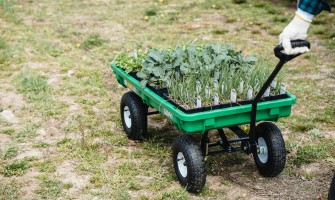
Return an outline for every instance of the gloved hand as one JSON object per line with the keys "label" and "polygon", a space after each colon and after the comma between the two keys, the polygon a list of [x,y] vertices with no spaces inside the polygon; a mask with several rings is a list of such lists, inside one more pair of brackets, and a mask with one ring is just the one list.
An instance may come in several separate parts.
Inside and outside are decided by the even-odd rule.
{"label": "gloved hand", "polygon": [[281,34],[280,33],[279,39],[280,43],[282,43],[284,50],[284,52],[288,55],[293,55],[295,54],[308,52],[310,50],[306,47],[299,47],[292,49],[290,41],[299,39],[301,40],[305,40],[307,36],[307,32],[310,26],[311,22],[311,19],[310,21],[303,18],[300,15],[296,14],[292,21],[286,26]]}

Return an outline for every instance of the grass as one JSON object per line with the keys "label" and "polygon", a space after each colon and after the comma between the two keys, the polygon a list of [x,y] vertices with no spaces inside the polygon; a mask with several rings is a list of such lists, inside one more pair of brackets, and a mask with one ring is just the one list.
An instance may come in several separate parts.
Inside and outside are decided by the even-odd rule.
{"label": "grass", "polygon": [[292,127],[293,131],[306,132],[307,132],[315,128],[315,124],[311,121],[310,121],[309,117],[306,117],[298,116],[291,119],[294,123],[293,122]]}
{"label": "grass", "polygon": [[[263,188],[270,192],[265,198],[275,198],[302,199],[317,198],[316,194],[325,194],[329,185],[328,177],[334,170],[334,145],[332,132],[335,128],[334,100],[333,96],[334,58],[332,54],[335,45],[334,36],[334,16],[323,13],[315,18],[308,37],[312,44],[311,52],[288,63],[285,67],[288,71],[284,77],[288,90],[297,96],[297,104],[292,107],[292,117],[281,119],[277,123],[283,132],[288,150],[287,165],[283,175],[278,179],[262,179],[258,174],[251,157],[238,153],[207,158],[208,180],[200,195],[190,194],[178,185],[171,159],[171,144],[180,133],[160,116],[149,121],[149,139],[140,143],[129,141],[123,132],[119,114],[119,105],[122,94],[127,91],[119,86],[109,68],[109,61],[120,52],[131,52],[135,49],[166,48],[191,41],[198,43],[234,43],[236,50],[242,50],[245,55],[261,55],[271,61],[276,62],[272,49],[278,42],[278,35],[294,15],[296,3],[260,0],[241,3],[232,0],[188,1],[169,0],[161,2],[157,0],[153,1],[118,0],[113,4],[109,2],[77,1],[43,1],[37,2],[0,0],[0,20],[3,27],[0,34],[0,93],[4,95],[11,93],[21,93],[25,100],[18,105],[0,100],[1,109],[11,109],[20,120],[20,124],[1,123],[0,138],[6,141],[1,143],[0,164],[0,199],[135,199],[237,199],[252,195],[256,198],[264,198],[263,192],[255,188]],[[50,157],[15,159],[23,155],[22,146],[27,150],[40,151]],[[304,167],[315,164],[323,167],[314,173],[303,172]],[[72,172],[63,177],[57,172],[65,166]],[[37,186],[28,195],[25,191],[27,183]],[[48,134],[43,136],[37,134],[38,128],[44,128]],[[48,85],[49,80],[56,77],[57,81]],[[81,182],[64,182],[64,178]],[[189,24],[201,27],[188,29]],[[295,191],[293,185],[302,185]],[[79,110],[70,109],[74,104]],[[143,16],[152,15],[146,20]],[[36,177],[33,173],[43,174]],[[62,165],[71,162],[70,166]],[[299,178],[305,176],[306,181]]]}
{"label": "grass", "polygon": [[0,50],[6,49],[7,46],[6,41],[1,35],[0,37]]}
{"label": "grass", "polygon": [[41,102],[45,102],[50,101],[51,88],[48,86],[45,77],[27,72],[21,74],[17,76],[17,84],[18,92],[23,93],[28,100],[34,102],[34,101]]}
{"label": "grass", "polygon": [[201,6],[205,9],[222,9],[224,7],[223,2],[222,2],[218,0],[208,0],[210,1],[206,1],[201,4]]}
{"label": "grass", "polygon": [[21,197],[22,193],[20,191],[21,184],[14,180],[9,181],[11,182],[1,182],[0,185],[0,199],[13,200],[19,199]]}
{"label": "grass", "polygon": [[13,7],[12,3],[13,4],[11,0],[0,0],[0,10],[2,10],[4,14],[1,15],[8,14],[12,14],[14,11]]}
{"label": "grass", "polygon": [[19,149],[15,144],[11,143],[6,145],[5,145],[2,150],[1,153],[1,158],[5,160],[16,157],[18,155],[19,151]]}
{"label": "grass", "polygon": [[6,41],[4,37],[0,35],[0,54],[1,52],[0,57],[0,66],[5,64],[9,61],[10,57],[8,50],[8,46]]}
{"label": "grass", "polygon": [[117,166],[117,174],[118,172],[121,176],[125,177],[129,177],[130,178],[136,176],[137,174],[138,173],[136,164],[132,162],[124,162],[126,163],[121,163],[121,164]]}
{"label": "grass", "polygon": [[56,167],[55,163],[51,160],[47,160],[36,164],[39,171],[39,172],[43,172],[50,173],[56,172]]}
{"label": "grass", "polygon": [[223,35],[228,33],[230,31],[223,29],[216,29],[218,30],[214,30],[213,33],[217,35]]}
{"label": "grass", "polygon": [[42,141],[40,141],[36,142],[33,146],[33,148],[46,148],[50,146],[51,145],[47,143]]}
{"label": "grass", "polygon": [[49,176],[42,176],[38,179],[40,179],[40,188],[35,191],[34,191],[40,198],[45,199],[56,199],[60,197],[64,197],[64,189],[68,189],[70,185],[67,185],[56,179],[48,177]]}
{"label": "grass", "polygon": [[26,172],[30,166],[29,161],[27,159],[23,159],[21,160],[17,160],[6,164],[0,169],[0,173],[4,175],[5,176],[16,176],[21,175],[25,173],[27,173]]}
{"label": "grass", "polygon": [[300,166],[304,164],[309,164],[318,160],[327,160],[328,157],[334,157],[335,153],[333,146],[334,146],[334,142],[324,142],[320,144],[315,144],[303,146],[298,146],[296,154],[291,161],[294,165]]}
{"label": "grass", "polygon": [[233,3],[238,4],[242,4],[247,2],[247,0],[232,0]]}
{"label": "grass", "polygon": [[179,189],[174,189],[166,191],[167,192],[162,193],[161,198],[162,199],[173,199],[186,200],[188,199],[188,195],[187,191],[181,188],[177,188]]}
{"label": "grass", "polygon": [[128,144],[128,139],[123,136],[125,135],[118,134],[115,134],[111,135],[111,137],[106,137],[106,144],[113,146],[124,146]]}
{"label": "grass", "polygon": [[53,94],[53,90],[47,83],[46,77],[37,74],[30,70],[26,70],[20,74],[15,77],[14,82],[17,88],[18,92],[23,94],[27,100],[33,104],[35,108],[41,111],[41,115],[46,118],[52,117],[56,117],[62,114],[65,104],[61,102],[55,100]]}
{"label": "grass", "polygon": [[34,124],[27,124],[23,127],[13,135],[13,138],[20,142],[23,142],[30,139],[34,138],[36,136],[36,132],[38,127],[38,125]]}
{"label": "grass", "polygon": [[289,20],[286,16],[275,16],[271,19],[275,22],[285,23],[289,22]]}
{"label": "grass", "polygon": [[69,138],[63,138],[63,139],[58,142],[57,141],[57,146],[62,146],[67,144],[71,142],[72,140]]}
{"label": "grass", "polygon": [[84,40],[81,44],[80,47],[83,49],[88,50],[93,49],[93,48],[102,46],[104,43],[108,42],[107,40],[100,38],[102,37],[96,34],[93,35],[91,35]]}
{"label": "grass", "polygon": [[1,134],[12,135],[13,135],[15,134],[15,130],[11,128],[6,128],[1,130]]}
{"label": "grass", "polygon": [[92,186],[92,187],[96,188],[100,188],[104,186],[107,182],[105,178],[105,177],[100,174],[94,174],[90,179],[89,181]]}
{"label": "grass", "polygon": [[150,16],[148,17],[152,16],[156,16],[157,14],[157,9],[154,9],[152,8],[145,11],[145,16]]}
{"label": "grass", "polygon": [[113,192],[112,197],[113,195],[115,199],[116,197],[123,200],[130,200],[131,198],[131,196],[130,196],[128,191],[124,189],[117,189],[114,191]]}

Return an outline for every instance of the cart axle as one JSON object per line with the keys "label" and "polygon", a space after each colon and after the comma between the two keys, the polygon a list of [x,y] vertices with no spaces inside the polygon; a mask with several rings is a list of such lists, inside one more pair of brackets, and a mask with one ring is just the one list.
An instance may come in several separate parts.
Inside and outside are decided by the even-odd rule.
{"label": "cart axle", "polygon": [[[228,140],[223,130],[224,129],[217,129],[219,135],[221,139],[215,142],[211,143],[210,144],[210,140],[208,137],[208,132],[205,133],[202,137],[201,143],[201,147],[203,152],[205,156],[212,155],[216,155],[224,153],[231,153],[241,151],[241,150],[248,154],[252,153],[252,148],[257,146],[256,144],[252,145],[251,146],[252,141],[251,141],[249,136],[243,130],[237,126],[233,127],[228,128],[234,132],[239,137],[234,139]],[[241,143],[241,147],[234,147],[230,144],[234,143],[237,143],[239,142]],[[219,146],[223,149],[211,151],[208,149]]]}

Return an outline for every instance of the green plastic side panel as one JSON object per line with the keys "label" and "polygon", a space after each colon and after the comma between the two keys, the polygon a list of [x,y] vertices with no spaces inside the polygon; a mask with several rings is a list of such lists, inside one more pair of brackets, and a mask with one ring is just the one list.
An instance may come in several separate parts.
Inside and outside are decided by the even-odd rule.
{"label": "green plastic side panel", "polygon": [[[147,105],[156,109],[170,119],[180,131],[191,133],[199,132],[203,133],[208,130],[233,126],[250,123],[251,109],[251,104],[221,109],[190,114],[186,114],[159,96],[148,88],[141,88],[139,81],[138,81],[128,74],[122,69],[114,65],[110,66],[116,75],[116,79],[121,85],[130,89],[139,95]],[[296,104],[296,98],[293,94],[288,94],[289,98],[265,102],[258,103],[256,121],[260,121],[264,120],[271,121],[276,121],[281,117],[285,117],[291,115],[291,105]]]}

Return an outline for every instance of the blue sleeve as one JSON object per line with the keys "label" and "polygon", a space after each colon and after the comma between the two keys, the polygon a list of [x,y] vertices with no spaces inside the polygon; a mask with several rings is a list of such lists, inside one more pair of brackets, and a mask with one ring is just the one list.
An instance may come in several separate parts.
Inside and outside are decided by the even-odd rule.
{"label": "blue sleeve", "polygon": [[330,12],[331,10],[330,6],[327,1],[323,0],[300,0],[298,6],[298,8],[313,15],[317,15],[323,11],[324,10]]}

